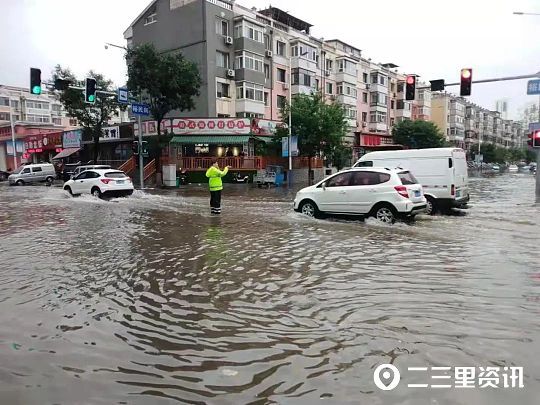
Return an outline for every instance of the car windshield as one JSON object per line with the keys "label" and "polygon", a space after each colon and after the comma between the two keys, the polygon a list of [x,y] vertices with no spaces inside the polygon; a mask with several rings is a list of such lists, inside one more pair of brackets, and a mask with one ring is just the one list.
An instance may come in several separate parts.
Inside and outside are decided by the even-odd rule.
{"label": "car windshield", "polygon": [[15,174],[19,174],[25,167],[26,166],[22,166],[16,169],[11,173]]}
{"label": "car windshield", "polygon": [[403,185],[407,185],[418,184],[418,182],[416,178],[410,173],[411,172],[406,171],[398,173],[399,178],[400,178]]}
{"label": "car windshield", "polygon": [[109,173],[105,173],[105,177],[108,178],[123,178],[128,177],[122,172],[107,172]]}

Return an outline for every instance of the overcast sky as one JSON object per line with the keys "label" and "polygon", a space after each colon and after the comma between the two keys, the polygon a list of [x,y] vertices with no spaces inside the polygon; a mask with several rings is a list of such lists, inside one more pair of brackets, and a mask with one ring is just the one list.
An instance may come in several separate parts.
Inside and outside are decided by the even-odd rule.
{"label": "overcast sky", "polygon": [[[314,25],[312,35],[329,39],[338,38],[361,49],[364,56],[376,62],[392,62],[400,66],[400,72],[418,74],[425,80],[444,78],[448,81],[457,82],[461,67],[472,67],[474,79],[527,74],[540,71],[540,16],[515,16],[512,11],[540,12],[540,0],[380,0],[374,1],[348,0],[317,1],[313,0],[272,0],[272,6],[280,8]],[[103,73],[118,84],[124,84],[126,72],[122,51],[114,48],[104,49],[104,41],[124,45],[123,31],[150,1],[143,0],[0,0],[3,28],[0,37],[0,84],[28,86],[29,67],[42,68],[42,79],[48,78],[54,65],[60,63],[82,76],[90,69]],[[471,100],[493,110],[496,99],[509,98],[511,118],[515,118],[516,111],[529,102],[537,101],[535,97],[526,95],[526,80],[499,83],[473,85]],[[239,0],[240,4],[261,9],[269,5],[269,0]]]}

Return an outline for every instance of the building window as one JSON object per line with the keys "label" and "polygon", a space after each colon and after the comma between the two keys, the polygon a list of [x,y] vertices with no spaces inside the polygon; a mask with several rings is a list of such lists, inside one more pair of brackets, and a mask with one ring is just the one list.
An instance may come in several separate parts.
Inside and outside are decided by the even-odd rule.
{"label": "building window", "polygon": [[356,98],[357,96],[357,91],[354,85],[348,83],[342,82],[337,84],[337,93],[341,95],[345,95]]}
{"label": "building window", "polygon": [[236,95],[237,99],[246,99],[263,102],[264,98],[263,91],[263,87],[264,86],[249,82],[242,82],[237,85],[237,91]]}
{"label": "building window", "polygon": [[38,102],[30,101],[26,101],[26,107],[29,108],[47,110],[49,110],[49,103],[45,102]]}
{"label": "building window", "polygon": [[371,95],[371,101],[370,105],[372,106],[377,105],[383,106],[387,106],[387,97],[384,93],[376,92],[372,92]]}
{"label": "building window", "polygon": [[264,102],[265,106],[269,106],[269,94],[268,92],[264,92]]}
{"label": "building window", "polygon": [[264,43],[263,30],[260,26],[251,23],[244,20],[242,23],[235,25],[234,32],[235,30],[235,38],[239,38],[243,37],[248,38],[261,43]]}
{"label": "building window", "polygon": [[367,92],[363,92],[363,102],[366,103],[368,102],[368,94]]}
{"label": "building window", "polygon": [[277,106],[279,109],[283,109],[286,105],[286,98],[287,97],[278,95],[277,98]]}
{"label": "building window", "polygon": [[156,22],[157,20],[156,9],[156,5],[154,5],[148,12],[148,13],[145,19],[144,25],[148,25]]}
{"label": "building window", "polygon": [[270,77],[270,65],[268,64],[264,64],[264,71],[265,79],[267,79],[267,81]]}
{"label": "building window", "polygon": [[368,75],[367,73],[363,73],[363,81],[364,83],[368,83]]}
{"label": "building window", "polygon": [[300,44],[302,45],[295,45],[291,47],[291,53],[293,57],[297,57],[299,56],[303,58],[305,58],[309,60],[316,61],[317,57],[317,53],[315,48],[312,47],[305,44]]}
{"label": "building window", "polygon": [[263,72],[263,68],[264,64],[262,56],[261,56],[248,52],[245,51],[236,55],[235,62],[235,68],[238,69],[242,68],[246,69],[255,70],[253,71]]}
{"label": "building window", "polygon": [[357,71],[356,68],[356,64],[350,61],[343,59],[342,59],[338,61],[338,71],[340,72],[344,72],[356,76]]}
{"label": "building window", "polygon": [[394,126],[395,120],[396,119],[392,118],[390,120],[390,125],[393,126]]}
{"label": "building window", "polygon": [[284,69],[278,68],[277,69],[277,81],[279,82],[286,83],[286,72]]}
{"label": "building window", "polygon": [[265,34],[264,33],[264,38],[265,50],[271,50],[270,39],[269,35]]}
{"label": "building window", "polygon": [[216,53],[216,66],[219,67],[229,69],[230,63],[230,54],[218,51]]}
{"label": "building window", "polygon": [[5,97],[0,97],[0,106],[9,106],[10,104],[9,98]]}
{"label": "building window", "polygon": [[31,122],[42,123],[49,123],[50,121],[50,117],[45,115],[29,114],[27,114],[27,121]]}
{"label": "building window", "polygon": [[396,83],[392,82],[390,87],[391,91],[391,92],[395,92],[395,84]]}
{"label": "building window", "polygon": [[331,96],[333,93],[333,84],[331,83],[326,83],[326,93],[330,94]]}
{"label": "building window", "polygon": [[402,82],[398,83],[397,89],[398,93],[403,93],[404,89],[404,84],[405,83]]}
{"label": "building window", "polygon": [[284,56],[286,56],[286,43],[282,42],[278,40],[276,43],[276,51],[277,55]]}
{"label": "building window", "polygon": [[0,112],[0,121],[9,121],[10,119],[10,114],[8,113]]}
{"label": "building window", "polygon": [[301,85],[309,87],[311,87],[312,83],[312,77],[314,77],[315,76],[314,72],[299,68],[294,68],[296,69],[292,69],[292,85]]}
{"label": "building window", "polygon": [[395,105],[395,101],[393,100],[391,100],[391,109],[394,109]]}
{"label": "building window", "polygon": [[61,118],[53,118],[52,121],[53,124],[56,125],[61,125]]}
{"label": "building window", "polygon": [[53,104],[52,107],[51,106],[53,112],[60,113],[61,111],[61,105],[57,104]]}
{"label": "building window", "polygon": [[315,79],[315,87],[318,91],[319,89],[320,82],[319,79]]}
{"label": "building window", "polygon": [[384,85],[385,85],[385,77],[383,76],[379,76],[379,84]]}
{"label": "building window", "polygon": [[11,100],[11,107],[12,107],[16,109],[20,108],[19,107],[19,101],[17,100]]}
{"label": "building window", "polygon": [[367,121],[367,112],[362,112],[362,121],[365,122]]}
{"label": "building window", "polygon": [[78,124],[77,119],[70,118],[69,121],[69,125],[72,126],[77,126]]}
{"label": "building window", "polygon": [[224,36],[229,36],[229,25],[228,21],[219,18],[217,19],[216,20],[216,34]]}
{"label": "building window", "polygon": [[345,113],[347,118],[352,119],[356,119],[357,117],[357,111],[355,107],[354,106],[346,105],[345,106]]}
{"label": "building window", "polygon": [[373,111],[370,113],[370,123],[386,123],[387,116],[387,112]]}
{"label": "building window", "polygon": [[218,82],[217,83],[217,97],[220,98],[230,98],[230,85],[226,83]]}

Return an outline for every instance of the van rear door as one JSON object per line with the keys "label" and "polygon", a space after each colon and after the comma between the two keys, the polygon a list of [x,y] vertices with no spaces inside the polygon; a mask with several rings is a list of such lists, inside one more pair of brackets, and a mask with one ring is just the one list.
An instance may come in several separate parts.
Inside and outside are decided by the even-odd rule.
{"label": "van rear door", "polygon": [[452,152],[452,156],[454,172],[454,177],[451,183],[455,184],[455,197],[457,200],[467,198],[469,194],[468,183],[468,169],[466,161],[466,157],[465,152],[461,150],[457,150]]}

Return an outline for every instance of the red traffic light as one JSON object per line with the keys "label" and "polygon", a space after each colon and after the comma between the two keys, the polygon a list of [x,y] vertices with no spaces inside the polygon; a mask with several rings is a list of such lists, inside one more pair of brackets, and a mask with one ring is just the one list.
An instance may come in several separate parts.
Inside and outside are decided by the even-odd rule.
{"label": "red traffic light", "polygon": [[529,134],[528,135],[529,140],[527,142],[529,146],[536,148],[540,148],[540,129]]}
{"label": "red traffic light", "polygon": [[414,84],[415,82],[415,76],[407,76],[406,81],[407,84]]}
{"label": "red traffic light", "polygon": [[467,68],[461,70],[461,77],[464,79],[469,79],[472,75],[472,70]]}

